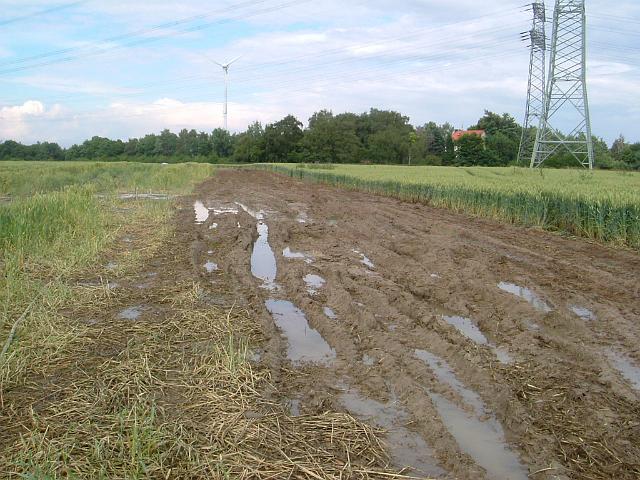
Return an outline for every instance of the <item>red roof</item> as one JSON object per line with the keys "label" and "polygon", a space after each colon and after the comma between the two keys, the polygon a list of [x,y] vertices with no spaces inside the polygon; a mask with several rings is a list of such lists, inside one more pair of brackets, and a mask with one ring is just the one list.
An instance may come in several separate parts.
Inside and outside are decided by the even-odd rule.
{"label": "red roof", "polygon": [[460,130],[453,132],[452,137],[453,141],[458,141],[462,136],[467,135],[476,135],[484,138],[486,135],[486,131],[484,130]]}

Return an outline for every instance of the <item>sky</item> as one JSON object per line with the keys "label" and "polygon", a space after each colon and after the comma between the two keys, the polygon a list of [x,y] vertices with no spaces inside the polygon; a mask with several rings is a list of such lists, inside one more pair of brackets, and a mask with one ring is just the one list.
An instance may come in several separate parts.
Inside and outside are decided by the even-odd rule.
{"label": "sky", "polygon": [[[241,55],[230,68],[229,130],[242,132],[251,122],[271,123],[291,113],[304,122],[318,109],[359,113],[374,108],[395,110],[407,115],[415,126],[431,121],[466,128],[477,122],[486,110],[510,114],[522,123],[525,108],[529,57],[527,44],[520,41],[520,33],[529,30],[531,15],[520,0],[457,0],[221,0],[139,0],[133,3],[108,0],[0,0],[0,141],[11,139],[26,143],[53,141],[69,146],[95,136],[126,139],[167,129],[177,132],[183,128],[210,131],[223,125],[224,78],[220,64]],[[588,30],[588,86],[593,133],[610,143],[621,134],[630,142],[640,141],[640,1],[620,0],[613,11],[609,0],[587,0]],[[557,128],[572,130],[571,118]],[[549,14],[554,2],[547,1]]]}

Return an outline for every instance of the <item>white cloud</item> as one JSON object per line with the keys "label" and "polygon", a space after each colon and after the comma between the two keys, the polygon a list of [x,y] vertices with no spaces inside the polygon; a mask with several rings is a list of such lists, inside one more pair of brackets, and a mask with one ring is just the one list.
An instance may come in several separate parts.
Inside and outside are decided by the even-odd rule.
{"label": "white cloud", "polygon": [[[519,42],[519,32],[527,30],[529,14],[521,9],[520,0],[494,1],[461,0],[454,5],[446,0],[330,0],[305,2],[193,33],[59,64],[17,76],[3,79],[3,96],[22,109],[26,98],[38,98],[44,104],[62,103],[64,107],[50,108],[39,115],[18,114],[22,128],[12,130],[23,141],[53,138],[67,144],[95,135],[125,138],[167,128],[212,129],[222,125],[223,73],[202,56],[222,61],[243,54],[242,59],[231,68],[230,120],[231,129],[242,129],[254,119],[269,123],[291,112],[304,121],[318,108],[360,112],[372,107],[393,109],[409,115],[417,125],[430,120],[468,125],[476,121],[485,108],[500,112],[508,111],[520,120],[524,109],[528,63],[527,47]],[[16,43],[4,47],[15,51],[22,34],[42,46],[20,57],[67,47],[114,46],[102,40],[152,25],[194,15],[212,13],[205,21],[237,16],[284,2],[267,0],[225,13],[221,11],[242,0],[207,2],[203,0],[141,0],[130,5],[119,2],[89,2],[63,14],[86,22],[43,22],[33,32],[12,30]],[[589,62],[589,91],[594,110],[594,132],[611,140],[622,130],[628,138],[640,138],[636,64],[629,46],[617,48],[622,37],[599,32]],[[610,2],[595,0],[587,6],[601,25],[607,25]],[[617,3],[615,15],[638,15],[637,3],[626,0]],[[22,1],[7,0],[8,15],[23,10]],[[46,0],[32,0],[33,8],[49,5]],[[10,131],[0,119],[0,135]],[[603,45],[614,46],[613,56]]]}

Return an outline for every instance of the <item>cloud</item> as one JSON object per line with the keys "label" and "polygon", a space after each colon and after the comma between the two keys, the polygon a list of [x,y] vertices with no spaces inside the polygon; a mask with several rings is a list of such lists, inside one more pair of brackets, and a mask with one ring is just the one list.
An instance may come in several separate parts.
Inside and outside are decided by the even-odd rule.
{"label": "cloud", "polygon": [[45,112],[45,108],[42,102],[30,100],[21,105],[5,107],[0,108],[0,138],[18,139],[23,137],[28,133],[29,129],[28,123],[29,117],[35,117],[42,116]]}
{"label": "cloud", "polygon": [[[10,127],[18,139],[29,141],[54,138],[67,145],[95,135],[129,138],[165,128],[210,130],[222,124],[223,77],[221,70],[203,57],[222,60],[244,55],[231,69],[230,127],[237,131],[253,121],[271,122],[291,112],[304,121],[318,108],[360,112],[372,107],[393,109],[409,115],[415,124],[449,121],[459,126],[472,124],[486,109],[510,113],[519,119],[523,116],[528,68],[528,49],[519,40],[519,32],[527,30],[530,16],[516,0],[496,1],[461,0],[454,4],[445,0],[363,0],[335,0],[298,2],[267,0],[261,2],[185,0],[141,0],[129,6],[118,2],[90,2],[55,15],[74,21],[39,18],[27,29],[13,29],[5,48],[23,57],[62,48],[81,48],[83,52],[119,43],[103,40],[188,16],[212,14],[200,23],[228,17],[245,17],[237,21],[212,25],[203,31],[121,49],[2,78],[6,108],[25,108],[25,100],[37,98],[42,104],[55,105],[38,115],[18,114],[20,128]],[[629,138],[640,138],[640,126],[637,57],[629,37],[595,29],[589,53],[589,91],[593,109],[594,132],[611,140],[621,131]],[[610,19],[610,2],[595,0],[587,6],[596,26],[620,28],[619,21]],[[639,15],[637,2],[626,0],[616,3],[616,15]],[[7,16],[23,10],[22,1],[7,0]],[[289,7],[251,16],[244,14],[289,2]],[[35,9],[48,6],[47,0],[33,0],[28,3]],[[10,130],[0,118],[0,133],[5,136]],[[222,10],[240,2],[246,5],[226,13]]]}

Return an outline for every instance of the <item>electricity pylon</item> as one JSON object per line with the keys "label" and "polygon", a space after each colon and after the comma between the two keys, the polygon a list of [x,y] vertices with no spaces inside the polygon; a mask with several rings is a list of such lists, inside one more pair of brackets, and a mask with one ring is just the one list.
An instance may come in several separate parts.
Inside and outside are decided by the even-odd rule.
{"label": "electricity pylon", "polygon": [[546,70],[546,11],[544,1],[535,1],[530,5],[533,15],[532,27],[530,31],[521,33],[522,40],[530,42],[530,59],[527,101],[522,133],[518,155],[518,164],[523,165],[531,161],[535,139],[530,128],[539,126],[545,107]]}
{"label": "electricity pylon", "polygon": [[[586,82],[586,17],[584,0],[556,0],[554,14],[549,77],[546,91],[545,106],[537,133],[531,164],[532,168],[539,167],[551,156],[560,151],[567,151],[583,166],[592,169],[594,165],[594,157]],[[571,120],[575,126],[568,135],[564,135],[557,128],[559,122],[566,123]]]}

